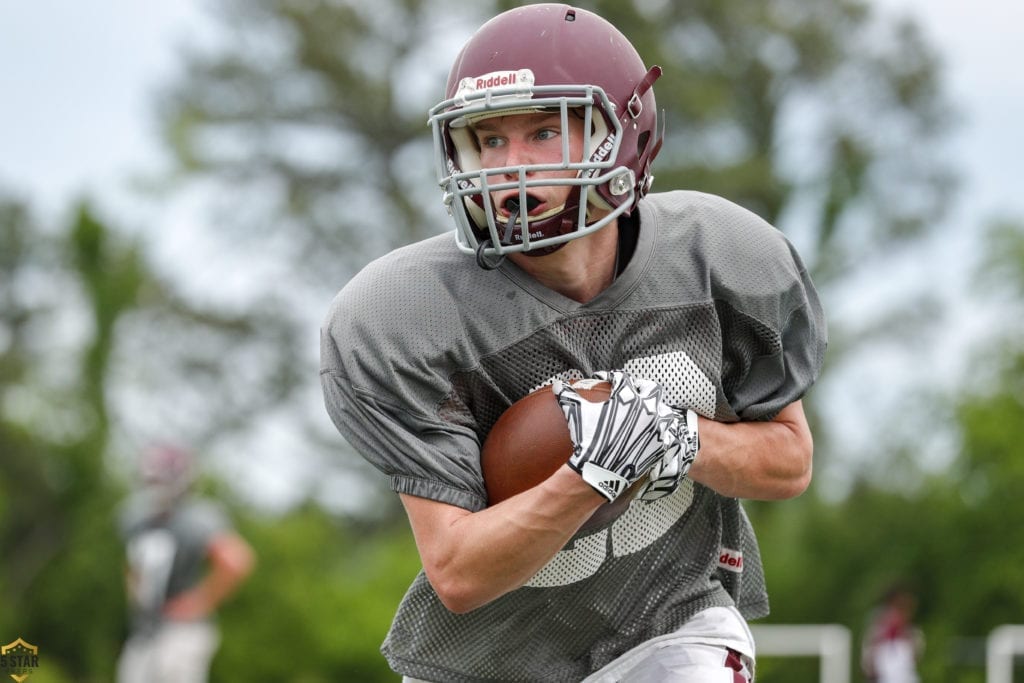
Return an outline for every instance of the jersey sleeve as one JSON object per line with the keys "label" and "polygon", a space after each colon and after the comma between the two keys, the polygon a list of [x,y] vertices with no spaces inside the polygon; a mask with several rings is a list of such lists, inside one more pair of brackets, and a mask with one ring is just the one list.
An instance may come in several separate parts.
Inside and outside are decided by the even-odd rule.
{"label": "jersey sleeve", "polygon": [[[321,330],[321,382],[326,411],[343,437],[365,460],[390,478],[390,487],[397,492],[435,500],[475,511],[487,506],[479,459],[480,443],[473,425],[461,420],[442,418],[442,405],[451,393],[450,381],[440,368],[447,367],[448,346],[457,335],[457,326],[445,312],[443,296],[419,303],[418,315],[410,315],[408,302],[400,300],[401,293],[380,287],[384,278],[374,277],[372,294],[362,291],[364,280],[351,281],[335,300]],[[436,321],[432,329],[422,325],[422,320]]]}
{"label": "jersey sleeve", "polygon": [[733,242],[722,262],[726,267],[713,274],[715,303],[722,331],[722,385],[728,402],[737,416],[745,420],[769,420],[789,404],[802,398],[819,377],[827,345],[827,328],[825,316],[815,286],[797,251],[781,232],[745,209],[732,205],[727,211]]}
{"label": "jersey sleeve", "polygon": [[390,486],[394,491],[439,501],[474,511],[487,507],[479,464],[479,446],[476,437],[417,415],[397,405],[387,403],[384,398],[359,389],[339,369],[321,371],[321,382],[327,411],[336,427],[349,444],[367,461],[390,478]]}

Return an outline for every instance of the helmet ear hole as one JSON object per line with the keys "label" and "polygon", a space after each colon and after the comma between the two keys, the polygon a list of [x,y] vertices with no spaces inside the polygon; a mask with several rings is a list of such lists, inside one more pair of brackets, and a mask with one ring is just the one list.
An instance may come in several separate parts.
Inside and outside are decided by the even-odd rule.
{"label": "helmet ear hole", "polygon": [[644,131],[638,136],[637,145],[637,156],[642,158],[645,150],[646,150],[651,135],[650,131]]}

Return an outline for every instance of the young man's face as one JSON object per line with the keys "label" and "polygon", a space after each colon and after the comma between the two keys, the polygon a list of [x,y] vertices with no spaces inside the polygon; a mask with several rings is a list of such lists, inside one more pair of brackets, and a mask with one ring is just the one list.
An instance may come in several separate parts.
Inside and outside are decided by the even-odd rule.
{"label": "young man's face", "polygon": [[[560,115],[556,113],[528,113],[489,118],[478,122],[473,126],[473,134],[480,151],[480,160],[482,168],[494,168],[535,164],[557,164],[563,161],[563,134]],[[528,216],[538,219],[557,212],[563,207],[571,189],[569,185],[531,187],[528,191]],[[581,162],[583,154],[583,121],[575,116],[569,115],[569,162]],[[519,201],[519,191],[514,189],[492,192],[491,199],[497,209],[498,220],[507,221],[513,211],[508,200]],[[539,172],[527,172],[527,178],[531,180],[547,178],[575,178],[578,171],[573,169]],[[507,176],[508,181],[516,181],[516,173]],[[504,182],[505,178],[496,178],[492,182]]]}

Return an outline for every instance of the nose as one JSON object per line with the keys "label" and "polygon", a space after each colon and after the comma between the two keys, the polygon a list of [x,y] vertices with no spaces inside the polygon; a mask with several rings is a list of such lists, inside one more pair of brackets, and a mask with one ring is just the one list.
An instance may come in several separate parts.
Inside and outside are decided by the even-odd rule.
{"label": "nose", "polygon": [[[528,165],[533,161],[527,145],[518,141],[510,141],[507,146],[507,151],[504,162],[504,166],[513,167]],[[512,169],[504,173],[505,177],[509,179],[514,179],[519,175],[518,170]]]}

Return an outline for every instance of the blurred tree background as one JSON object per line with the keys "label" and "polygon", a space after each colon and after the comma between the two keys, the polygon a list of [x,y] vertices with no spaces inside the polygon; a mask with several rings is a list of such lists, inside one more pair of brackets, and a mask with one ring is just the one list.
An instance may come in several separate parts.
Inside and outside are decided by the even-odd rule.
{"label": "blurred tree background", "polygon": [[[182,52],[182,77],[164,89],[154,108],[176,166],[148,184],[159,198],[194,192],[212,226],[184,263],[161,260],[153,241],[81,201],[64,224],[41,225],[26,202],[0,186],[0,601],[0,633],[42,645],[46,657],[39,681],[109,681],[125,627],[115,507],[130,485],[133,457],[143,443],[173,437],[205,456],[204,488],[225,500],[259,555],[258,572],[222,614],[225,638],[212,675],[216,681],[395,681],[377,651],[395,606],[420,565],[399,505],[325,421],[317,378],[317,327],[331,297],[365,262],[401,244],[450,229],[435,184],[425,112],[441,96],[450,60],[473,28],[511,3],[436,0],[220,0],[209,7],[223,31],[220,43]],[[989,251],[974,297],[1005,308],[1004,328],[983,345],[951,394],[919,368],[882,410],[857,372],[862,354],[893,346],[926,347],[952,325],[941,302],[900,287],[884,311],[832,317],[829,367],[807,402],[816,432],[816,469],[843,483],[836,493],[818,482],[799,500],[748,505],[761,539],[773,604],[770,623],[841,623],[859,638],[867,612],[890,581],[909,578],[917,591],[928,648],[923,668],[926,681],[983,681],[984,636],[999,624],[1022,621],[1024,594],[1017,590],[1024,510],[1014,496],[1024,482],[1024,466],[1014,461],[1024,437],[1024,346],[1017,321],[1024,320],[1024,240],[1017,216],[974,228]],[[605,1],[583,3],[621,27],[648,61],[665,67],[656,93],[667,118],[667,140],[656,165],[656,189],[689,188],[718,193],[749,207],[786,231],[802,252],[828,305],[933,240],[956,189],[956,176],[937,150],[955,122],[955,104],[945,94],[939,56],[912,22],[883,22],[867,1]],[[298,501],[283,508],[260,505],[259,482],[280,469],[302,485]],[[766,658],[758,679],[770,683],[817,680],[816,662]],[[866,403],[858,413],[838,415],[832,399],[850,395]]]}

